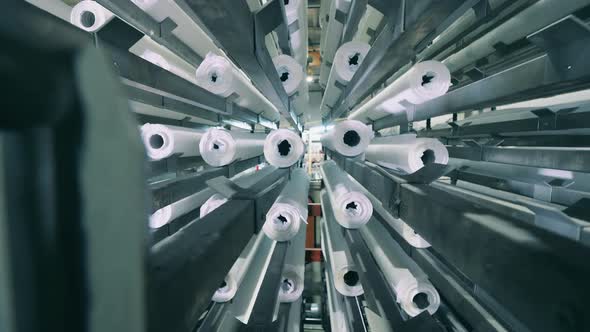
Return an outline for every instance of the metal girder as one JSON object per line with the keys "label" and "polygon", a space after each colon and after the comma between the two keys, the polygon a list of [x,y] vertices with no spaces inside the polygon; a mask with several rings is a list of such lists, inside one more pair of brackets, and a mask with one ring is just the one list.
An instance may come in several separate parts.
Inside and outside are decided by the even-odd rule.
{"label": "metal girder", "polygon": [[[431,185],[406,183],[393,176],[380,172],[380,177],[371,177],[372,167],[360,167],[365,171],[357,172],[356,177],[350,170],[362,162],[339,163],[366,188],[373,188],[374,181],[383,182],[391,191],[374,193],[393,216],[401,218],[419,234],[454,268],[462,273],[483,295],[478,299],[504,318],[508,312],[517,319],[517,323],[536,331],[582,330],[590,328],[590,318],[577,314],[586,307],[585,298],[590,295],[590,287],[587,282],[590,270],[587,260],[590,248],[580,243],[537,226],[531,218],[531,211],[516,203],[510,202],[441,183],[435,183]],[[547,285],[558,285],[558,291],[547,291]],[[590,234],[582,234],[586,239]]]}
{"label": "metal girder", "polygon": [[[257,232],[258,226],[282,188],[275,185],[282,182],[288,170],[276,169],[270,175],[248,188],[254,194],[246,197],[237,194],[229,197],[223,207],[212,211],[203,218],[195,219],[168,237],[156,244],[151,250],[149,263],[148,280],[149,299],[148,304],[150,316],[149,331],[179,331],[186,332],[193,331],[201,315],[210,303],[212,296],[253,234]],[[207,266],[206,274],[202,266]],[[217,188],[211,187],[212,192]]]}
{"label": "metal girder", "polygon": [[363,317],[363,312],[362,297],[358,296],[359,297],[343,297],[343,308],[346,312],[344,317],[348,320],[347,324],[349,328],[349,331],[365,331],[367,330],[364,318]]}
{"label": "metal girder", "polygon": [[178,155],[174,155],[170,157],[165,159],[154,161],[150,161],[149,165],[148,178],[151,178],[171,173],[179,176],[186,172],[187,173],[194,172],[195,169],[201,166],[207,169],[208,165],[200,156],[186,157],[182,157]]}
{"label": "metal girder", "polygon": [[[413,121],[419,121],[438,116],[470,110],[544,97],[586,88],[590,86],[590,65],[582,54],[590,53],[590,30],[586,24],[571,15],[561,20],[529,37],[529,39],[547,50],[547,54],[538,57],[491,76],[450,92],[445,95],[415,107],[407,112],[399,115],[389,115],[373,122],[374,129],[378,130]],[[556,35],[569,36],[561,40],[556,39]]]}
{"label": "metal girder", "polygon": [[152,248],[149,261],[148,280],[148,331],[186,331],[192,331],[202,313],[210,302],[213,294],[253,234],[253,224],[244,221],[255,219],[253,202],[238,200],[230,200],[220,209],[216,209],[204,217],[190,223],[173,235],[165,239]]}
{"label": "metal girder", "polygon": [[335,119],[354,107],[386,80],[392,74],[403,66],[412,61],[416,53],[416,47],[435,38],[434,31],[443,29],[480,0],[446,0],[442,1],[428,0],[417,0],[415,1],[396,1],[384,14],[388,20],[373,44],[369,52],[351,80],[347,85],[340,98],[326,118]]}
{"label": "metal girder", "polygon": [[174,53],[192,65],[198,67],[202,60],[200,56],[176,37],[172,32],[176,27],[176,24],[168,19],[162,22],[158,22],[138,7],[132,1],[126,0],[97,0],[97,2],[137,29]]}
{"label": "metal girder", "polygon": [[232,102],[227,98],[220,97],[166,70],[130,53],[128,50],[144,36],[142,33],[118,18],[115,18],[96,33],[98,38],[96,42],[99,47],[103,46],[110,55],[115,68],[123,80],[130,99],[139,102],[156,107],[170,110],[216,123],[221,123],[224,117],[237,119],[252,124],[261,124],[268,127],[269,120],[260,121],[261,116]]}
{"label": "metal girder", "polygon": [[0,252],[0,329],[4,332],[49,330],[66,332],[83,331],[138,331],[144,326],[145,216],[145,186],[143,168],[144,153],[138,136],[129,135],[137,127],[127,110],[127,102],[121,94],[119,81],[85,34],[78,32],[66,22],[24,1],[3,0],[0,39],[4,45],[0,67],[0,78],[6,83],[3,92],[3,117],[0,144],[0,197],[0,234],[2,245]]}
{"label": "metal girder", "polygon": [[207,169],[200,172],[150,184],[150,188],[152,195],[153,201],[151,209],[152,213],[157,210],[199,191],[206,188],[206,181],[219,176],[228,176],[228,168],[224,167]]}
{"label": "metal girder", "polygon": [[360,279],[363,286],[364,295],[372,311],[382,316],[389,324],[394,331],[437,331],[442,332],[443,330],[432,318],[429,313],[425,312],[409,320],[404,320],[401,310],[397,303],[395,294],[389,285],[376,263],[362,237],[358,230],[346,229],[344,232],[344,237],[359,273]]}
{"label": "metal girder", "polygon": [[419,249],[412,246],[384,220],[384,216],[380,215],[378,211],[373,214],[374,222],[380,222],[392,237],[400,246],[420,267],[427,274],[430,281],[434,284],[444,300],[466,321],[473,331],[496,331],[507,332],[506,328],[483,306],[478,302],[474,294],[474,285],[466,283],[463,277],[456,274],[433,253],[431,249]]}
{"label": "metal girder", "polygon": [[[271,58],[265,45],[265,35],[274,29],[282,32],[281,26],[286,25],[284,19],[281,23],[278,17],[285,18],[283,1],[274,0],[268,3],[256,13],[251,13],[246,1],[222,0],[213,1],[205,0],[176,0],[179,4],[184,2],[183,9],[190,11],[189,16],[194,19],[205,29],[216,43],[233,59],[237,66],[241,68],[252,81],[255,87],[259,89],[289,122],[297,130],[301,130],[295,114],[290,111],[289,98],[283,87]],[[284,40],[279,43],[284,47]]]}
{"label": "metal girder", "polygon": [[558,135],[563,136],[564,130],[579,129],[583,129],[587,128],[590,121],[590,105],[585,105],[570,107],[564,107],[554,110],[547,108],[516,109],[488,112],[478,115],[469,117],[463,120],[449,123],[430,130],[419,131],[417,136],[434,137],[455,138],[478,137],[494,137],[523,136],[523,133],[530,133],[537,136],[539,132],[546,132],[547,135]]}
{"label": "metal girder", "polygon": [[346,23],[343,28],[342,37],[340,44],[341,45],[352,40],[354,36],[357,31],[359,23],[367,10],[368,0],[352,0],[346,21]]}
{"label": "metal girder", "polygon": [[451,158],[466,159],[476,161],[483,161],[515,165],[583,172],[588,172],[590,169],[590,148],[542,147],[513,147],[491,146],[448,146],[447,149]]}

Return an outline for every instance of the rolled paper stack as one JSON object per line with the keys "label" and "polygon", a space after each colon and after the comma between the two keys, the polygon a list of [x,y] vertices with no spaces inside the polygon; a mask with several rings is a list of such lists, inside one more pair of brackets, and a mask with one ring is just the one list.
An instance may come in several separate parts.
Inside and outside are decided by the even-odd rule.
{"label": "rolled paper stack", "polygon": [[266,134],[262,133],[254,133],[238,131],[231,131],[219,128],[210,128],[205,133],[201,139],[199,145],[199,150],[202,157],[209,165],[216,167],[224,166],[239,160],[245,160],[259,156],[264,153],[264,145]]}
{"label": "rolled paper stack", "polygon": [[88,0],[84,0],[76,4],[73,8],[70,14],[70,22],[74,25],[88,32],[97,32],[114,18],[114,14],[96,2]]}
{"label": "rolled paper stack", "polygon": [[289,167],[293,165],[302,158],[305,151],[303,141],[299,135],[290,129],[279,129],[277,130],[273,130],[266,138],[264,144],[264,155],[267,162],[274,166],[281,168]]}
{"label": "rolled paper stack", "polygon": [[199,145],[203,131],[182,127],[158,124],[152,124],[146,123],[141,128],[141,135],[148,157],[153,160],[159,160],[171,157],[173,155],[177,154],[183,157],[200,156]]}
{"label": "rolled paper stack", "polygon": [[357,156],[365,152],[371,141],[374,136],[372,129],[368,126],[359,121],[353,120],[346,120],[338,123],[326,133],[322,135],[320,139],[323,147],[338,153],[344,156],[352,157]]}

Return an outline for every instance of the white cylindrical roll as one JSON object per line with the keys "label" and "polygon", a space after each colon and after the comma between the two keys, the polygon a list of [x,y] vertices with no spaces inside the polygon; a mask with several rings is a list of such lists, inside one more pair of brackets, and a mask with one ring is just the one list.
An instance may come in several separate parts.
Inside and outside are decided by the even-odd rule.
{"label": "white cylindrical roll", "polygon": [[255,254],[263,239],[260,235],[254,235],[243,250],[238,258],[224,279],[224,281],[214,294],[211,301],[218,302],[227,302],[233,299],[239,287],[243,280],[247,270],[251,263]]}
{"label": "white cylindrical roll", "polygon": [[373,212],[373,207],[371,202],[363,193],[363,188],[354,181],[350,176],[340,169],[333,160],[322,162],[321,167],[322,177],[328,193],[333,211],[336,220],[342,227],[354,229],[360,227],[369,221]]}
{"label": "white cylindrical roll", "polygon": [[375,138],[367,148],[365,154],[366,160],[397,172],[407,174],[411,174],[417,171],[429,163],[448,164],[449,157],[447,149],[441,142],[436,139],[428,138],[417,138],[415,134],[406,134],[393,136]]}
{"label": "white cylindrical roll", "polygon": [[278,241],[286,241],[292,239],[299,232],[301,223],[306,223],[307,214],[308,210],[307,206],[309,191],[309,179],[304,169],[298,168],[293,171],[289,180],[269,210],[266,215],[266,220],[262,228],[269,238]]}
{"label": "white cylindrical roll", "polygon": [[196,76],[197,84],[203,88],[213,93],[224,97],[228,97],[235,93],[237,96],[235,103],[256,113],[262,114],[272,121],[278,121],[280,116],[277,110],[251,83],[243,74],[237,71],[231,62],[224,57],[209,53],[196,70]]}
{"label": "white cylindrical roll", "polygon": [[414,317],[426,310],[432,315],[436,312],[440,304],[440,297],[438,292],[428,280],[427,276],[391,237],[379,222],[375,221],[368,224],[360,230],[365,241],[384,276],[392,288],[401,307],[409,316]]}
{"label": "white cylindrical roll", "polygon": [[160,23],[166,18],[170,18],[177,26],[171,33],[175,36],[199,55],[204,58],[210,52],[223,56],[223,53],[200,27],[200,26],[193,21],[187,13],[182,10],[175,1],[163,0],[130,0],[155,20]]}
{"label": "white cylindrical roll", "polygon": [[200,155],[199,148],[199,142],[204,132],[182,127],[168,125],[154,124],[146,123],[141,128],[141,135],[148,157],[153,160],[159,160],[170,157],[175,154],[179,154],[183,157],[197,156]]}
{"label": "white cylindrical roll", "polygon": [[211,196],[200,208],[200,218],[202,218],[228,201],[223,195],[217,193],[212,195]]}
{"label": "white cylindrical roll", "polygon": [[323,114],[326,114],[334,105],[338,100],[342,92],[342,90],[336,85],[346,85],[352,78],[364,59],[370,48],[370,47],[367,43],[352,41],[344,44],[339,48],[335,55],[320,107]]}
{"label": "white cylindrical roll", "polygon": [[305,74],[303,69],[299,63],[292,57],[285,55],[281,55],[272,59],[284,88],[287,94],[291,97],[293,110],[297,115],[301,115],[306,110],[308,103],[308,87],[304,78]]}
{"label": "white cylindrical roll", "polygon": [[302,158],[304,151],[304,144],[300,136],[299,136],[293,131],[289,129],[279,129],[277,130],[273,130],[266,138],[264,144],[264,155],[266,160],[272,165],[281,168],[289,167],[293,165]]}
{"label": "white cylindrical roll", "polygon": [[308,46],[308,35],[307,12],[307,0],[290,0],[285,2],[285,8],[288,27],[294,24],[298,27],[296,30],[291,30],[290,37],[291,45],[293,52],[293,56],[298,63],[304,68],[307,68]]}
{"label": "white cylindrical roll", "polygon": [[321,143],[323,147],[336,152],[342,155],[350,157],[356,156],[364,153],[374,136],[373,132],[371,128],[359,121],[351,120],[346,120],[336,124],[331,130],[321,136]]}
{"label": "white cylindrical roll", "polygon": [[173,203],[157,210],[149,218],[149,228],[159,228],[169,223],[173,220],[194,210],[208,197],[212,194],[212,190],[208,189],[208,188],[189,196],[188,196]]}
{"label": "white cylindrical roll", "polygon": [[219,128],[209,128],[202,137],[199,144],[199,148],[201,156],[209,165],[217,167],[227,165],[236,161],[249,159],[263,154],[264,146],[264,141],[267,135],[263,133],[255,133],[232,131]]}
{"label": "white cylindrical roll", "polygon": [[346,317],[342,308],[342,295],[338,293],[334,287],[333,282],[333,278],[330,269],[326,269],[325,273],[327,300],[330,322],[331,331],[348,332],[349,330],[346,324],[348,320]]}
{"label": "white cylindrical roll", "polygon": [[[366,103],[350,114],[348,118],[361,121],[366,122],[378,119],[388,114],[397,114],[407,112],[409,107],[413,105],[417,105],[441,96],[445,94],[449,89],[451,76],[449,71],[445,65],[437,61],[424,61],[415,65],[395,81],[380,92],[374,97]],[[408,114],[408,120],[412,120],[412,114]]]}
{"label": "white cylindrical roll", "polygon": [[377,30],[383,18],[383,14],[371,6],[367,5],[365,13],[361,19],[358,26],[357,31],[353,39],[355,41],[362,42],[370,44],[376,36]]}
{"label": "white cylindrical roll", "polygon": [[279,291],[279,301],[288,303],[297,301],[301,296],[304,288],[305,256],[306,224],[303,224],[303,226],[299,228],[297,234],[291,241],[285,258],[281,284]]}
{"label": "white cylindrical roll", "polygon": [[96,32],[106,25],[115,15],[96,2],[88,0],[84,0],[74,6],[70,14],[70,22],[74,25],[88,32]]}
{"label": "white cylindrical roll", "polygon": [[[336,52],[340,44],[346,16],[347,15],[351,5],[351,0],[332,0],[329,15],[329,19],[327,23],[325,39],[322,46],[321,44],[322,52],[322,62],[326,61],[333,64]],[[344,13],[344,20],[340,19]]]}
{"label": "white cylindrical roll", "polygon": [[321,237],[324,238],[325,252],[326,259],[332,274],[335,289],[344,296],[358,296],[364,293],[358,272],[350,255],[343,237],[341,228],[335,220],[330,200],[326,191],[322,191],[321,198],[322,211],[324,211],[323,223],[321,225]]}

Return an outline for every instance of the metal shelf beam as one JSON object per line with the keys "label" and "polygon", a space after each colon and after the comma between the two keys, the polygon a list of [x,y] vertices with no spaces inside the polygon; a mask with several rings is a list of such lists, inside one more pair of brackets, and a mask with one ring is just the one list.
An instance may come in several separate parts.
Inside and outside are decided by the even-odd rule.
{"label": "metal shelf beam", "polygon": [[279,32],[279,44],[285,45],[284,39],[289,37],[285,21],[284,5],[282,1],[275,0],[268,3],[256,13],[251,13],[246,1],[222,0],[213,1],[205,0],[176,0],[179,5],[209,34],[246,74],[252,81],[255,87],[259,89],[289,122],[295,129],[300,131],[301,127],[294,112],[290,111],[290,101],[283,87],[264,42],[264,36],[274,30]]}
{"label": "metal shelf beam", "polygon": [[349,110],[352,109],[396,71],[411,61],[415,55],[417,47],[428,42],[436,37],[435,31],[441,31],[467,10],[477,4],[480,0],[447,0],[441,1],[425,0],[417,1],[394,1],[387,10],[382,11],[388,20],[373,44],[371,49],[350,82],[349,82],[335,106],[325,118],[330,119],[336,119]]}
{"label": "metal shelf beam", "polygon": [[[376,167],[359,162],[340,159],[339,164],[366,188],[375,188],[374,194],[391,214],[402,219],[431,244],[433,248],[480,289],[493,296],[494,300],[487,303],[499,303],[531,330],[584,329],[590,327],[590,319],[576,314],[585,307],[584,297],[590,295],[590,290],[585,279],[590,272],[590,267],[586,263],[590,248],[578,242],[538,227],[531,220],[531,212],[514,202],[509,202],[440,183],[430,185],[409,183]],[[559,291],[547,292],[547,285],[559,285]],[[557,307],[547,306],[546,303],[561,303]],[[586,232],[582,236],[586,238],[590,235]]]}

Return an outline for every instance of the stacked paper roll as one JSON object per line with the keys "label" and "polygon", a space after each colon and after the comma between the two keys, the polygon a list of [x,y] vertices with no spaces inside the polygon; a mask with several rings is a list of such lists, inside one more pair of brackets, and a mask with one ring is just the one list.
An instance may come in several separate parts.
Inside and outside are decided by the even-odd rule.
{"label": "stacked paper roll", "polygon": [[202,131],[176,126],[156,124],[152,124],[146,123],[141,128],[141,135],[148,157],[153,160],[160,160],[178,154],[182,157],[196,156],[200,155],[199,148],[199,143],[204,131]]}
{"label": "stacked paper roll", "polygon": [[106,25],[115,15],[96,2],[88,0],[84,0],[74,6],[70,14],[70,22],[74,25],[88,32],[96,32]]}
{"label": "stacked paper roll", "polygon": [[294,58],[287,55],[281,55],[272,59],[280,79],[287,94],[291,97],[293,110],[297,115],[301,115],[306,110],[308,103],[308,87],[304,79],[305,75],[303,68],[301,66]]}
{"label": "stacked paper roll", "polygon": [[130,0],[155,20],[160,23],[169,17],[177,26],[171,33],[203,58],[210,52],[220,55],[224,54],[214,43],[209,37],[190,17],[178,4],[176,1],[162,0]]}
{"label": "stacked paper roll", "polygon": [[332,0],[329,15],[329,19],[327,23],[325,38],[321,46],[322,66],[320,70],[320,84],[327,86],[328,77],[330,73],[330,69],[331,65],[334,61],[335,54],[341,42],[343,30],[346,18],[351,5],[351,0]]}
{"label": "stacked paper roll", "polygon": [[389,114],[395,114],[406,113],[410,122],[412,118],[413,105],[418,105],[443,95],[447,92],[451,84],[449,71],[445,65],[437,61],[424,61],[415,65],[408,71],[366,103],[349,115],[348,119],[356,120],[367,122],[378,119]]}
{"label": "stacked paper roll", "polygon": [[373,207],[371,202],[362,192],[362,187],[355,182],[350,176],[340,169],[333,160],[322,162],[321,168],[322,177],[327,191],[336,221],[343,227],[348,228],[355,229],[360,227],[369,221],[373,212]]}
{"label": "stacked paper roll", "polygon": [[[271,262],[272,256],[277,242],[268,238],[265,233],[261,232],[257,236],[261,238],[258,246],[254,251],[254,255],[251,262],[248,267],[236,294],[233,299],[230,310],[238,320],[247,325],[252,316],[256,299],[260,293],[263,279]],[[275,320],[279,302],[277,300],[273,321]]]}
{"label": "stacked paper roll", "polygon": [[389,235],[386,230],[377,220],[364,226],[360,231],[367,245],[379,267],[395,294],[397,301],[405,312],[410,316],[414,317],[426,310],[432,315],[436,312],[440,304],[440,297],[437,291],[429,281],[427,276],[403,250]]}
{"label": "stacked paper roll", "polygon": [[417,171],[429,163],[447,164],[449,159],[448,151],[444,145],[436,139],[428,138],[417,138],[415,134],[406,134],[393,136],[375,138],[367,148],[365,154],[365,159],[376,164],[400,173],[411,174]]}
{"label": "stacked paper roll", "polygon": [[353,41],[342,44],[338,49],[334,57],[332,66],[322,100],[321,107],[322,114],[327,114],[338,100],[342,92],[341,88],[338,86],[345,86],[352,78],[364,59],[370,48],[368,44],[362,42]]}
{"label": "stacked paper roll", "polygon": [[266,160],[272,165],[281,168],[290,167],[302,158],[304,151],[304,144],[300,136],[299,136],[293,131],[289,129],[280,129],[274,130],[266,137],[264,144],[264,155]]}
{"label": "stacked paper roll", "polygon": [[327,296],[327,302],[329,314],[331,331],[338,331],[347,332],[349,331],[348,327],[346,323],[348,320],[345,315],[342,305],[343,298],[340,293],[335,290],[333,278],[330,268],[326,268],[325,271],[326,288]]}
{"label": "stacked paper roll", "polygon": [[321,136],[321,143],[323,147],[336,152],[342,155],[350,157],[357,156],[364,153],[374,135],[371,128],[359,121],[351,120],[346,120],[336,124],[335,126],[326,133]]}
{"label": "stacked paper roll", "polygon": [[308,35],[307,12],[307,0],[291,0],[289,1],[285,1],[285,9],[287,21],[289,28],[291,45],[293,52],[293,56],[298,63],[305,69],[307,67],[308,47]]}
{"label": "stacked paper roll", "polygon": [[293,171],[289,180],[267,213],[265,222],[262,228],[269,238],[278,241],[287,241],[296,236],[300,230],[302,221],[305,225],[307,216],[307,204],[309,192],[309,179],[306,173],[303,169],[299,168]]}
{"label": "stacked paper roll", "polygon": [[251,83],[246,77],[235,68],[231,62],[224,57],[216,55],[209,52],[197,69],[196,74],[196,80],[198,85],[207,90],[223,97],[228,97],[233,94],[236,96],[235,103],[256,113],[263,115],[272,121],[278,121],[280,116],[277,110]]}
{"label": "stacked paper roll", "polygon": [[199,144],[199,150],[202,157],[209,165],[217,167],[224,166],[239,160],[244,160],[256,157],[263,154],[264,146],[264,141],[267,135],[263,133],[254,133],[235,131],[231,131],[219,128],[209,128],[202,137]]}
{"label": "stacked paper roll", "polygon": [[197,69],[164,47],[157,43],[147,36],[145,36],[129,49],[130,52],[186,80],[194,84],[196,84],[195,70]]}
{"label": "stacked paper roll", "polygon": [[169,223],[175,219],[189,213],[199,207],[213,193],[212,190],[207,188],[203,190],[179,200],[171,204],[159,209],[152,214],[149,219],[149,228],[159,228]]}
{"label": "stacked paper roll", "polygon": [[360,21],[358,26],[357,31],[353,39],[355,41],[371,44],[376,36],[378,28],[383,18],[383,14],[370,5],[367,5],[366,11]]}
{"label": "stacked paper roll", "polygon": [[291,242],[287,251],[282,276],[281,286],[279,290],[279,301],[285,303],[289,303],[297,301],[301,296],[304,288],[305,256],[306,224],[304,224],[299,229],[295,237],[291,239]]}
{"label": "stacked paper roll", "polygon": [[321,227],[321,236],[324,240],[324,255],[331,271],[335,289],[343,296],[358,296],[364,293],[357,270],[351,257],[342,234],[342,229],[335,219],[328,195],[324,189],[321,194],[321,199],[322,211],[324,211],[324,218]]}
{"label": "stacked paper roll", "polygon": [[251,264],[257,250],[263,240],[263,236],[254,235],[250,240],[224,279],[222,284],[212,297],[212,301],[217,302],[227,302],[233,299],[239,287],[242,282],[250,264]]}

